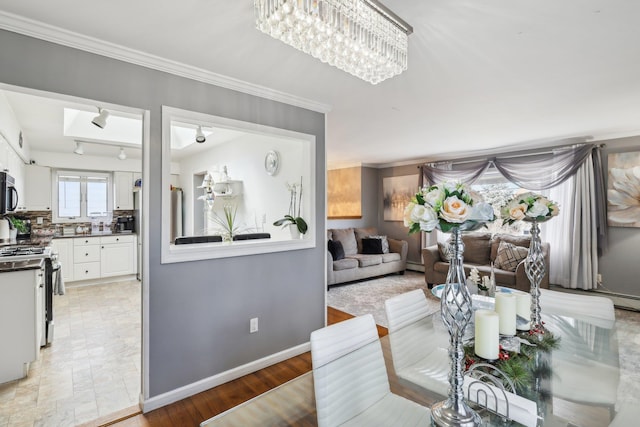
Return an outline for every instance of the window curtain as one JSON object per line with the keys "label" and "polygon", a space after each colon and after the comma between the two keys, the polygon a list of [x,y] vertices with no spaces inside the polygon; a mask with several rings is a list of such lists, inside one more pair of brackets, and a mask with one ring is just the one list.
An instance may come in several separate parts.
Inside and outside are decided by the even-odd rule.
{"label": "window curtain", "polygon": [[[552,283],[568,287],[591,289],[596,287],[598,255],[603,253],[607,247],[606,198],[600,148],[591,144],[583,144],[553,149],[549,152],[528,154],[513,154],[456,164],[422,165],[422,172],[425,182],[433,183],[448,180],[459,180],[470,185],[481,176],[491,164],[507,179],[521,187],[536,191],[547,190],[553,191],[551,198],[559,203],[563,219],[546,222],[542,228],[556,231],[543,234],[551,244],[552,258],[550,273]],[[568,231],[569,239],[565,238]],[[556,240],[555,246],[552,240]]]}
{"label": "window curtain", "polygon": [[555,186],[548,191],[548,197],[558,203],[560,207],[560,217],[541,224],[541,239],[550,243],[551,252],[549,273],[550,277],[550,282],[568,288],[578,288],[588,290],[597,288],[598,256],[598,204],[597,199],[598,188],[593,158],[589,156],[588,161],[584,162],[574,175],[561,185]]}

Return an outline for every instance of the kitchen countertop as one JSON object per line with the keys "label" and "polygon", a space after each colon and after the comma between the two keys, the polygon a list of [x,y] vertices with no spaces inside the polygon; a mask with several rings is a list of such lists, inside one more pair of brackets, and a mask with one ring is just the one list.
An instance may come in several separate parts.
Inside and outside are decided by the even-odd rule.
{"label": "kitchen countertop", "polygon": [[130,232],[115,232],[108,231],[110,232],[83,233],[77,234],[60,235],[56,235],[50,236],[54,239],[76,238],[85,237],[98,237],[102,236],[123,235],[136,235],[136,233]]}

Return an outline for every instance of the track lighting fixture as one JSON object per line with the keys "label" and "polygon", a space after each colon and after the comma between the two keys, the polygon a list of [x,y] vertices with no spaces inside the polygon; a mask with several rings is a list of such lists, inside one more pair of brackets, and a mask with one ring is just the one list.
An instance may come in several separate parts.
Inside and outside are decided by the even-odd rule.
{"label": "track lighting fixture", "polygon": [[99,115],[93,118],[92,123],[96,126],[102,129],[106,126],[106,121],[109,116],[109,112],[106,110],[98,107]]}
{"label": "track lighting fixture", "polygon": [[117,157],[121,160],[125,160],[127,157],[123,147],[122,148],[121,146],[120,151]]}
{"label": "track lighting fixture", "polygon": [[195,139],[197,143],[204,143],[206,140],[206,138],[202,130],[202,126],[198,126],[196,133]]}
{"label": "track lighting fixture", "polygon": [[76,154],[80,155],[84,155],[83,144],[84,143],[76,141],[76,147],[73,152]]}

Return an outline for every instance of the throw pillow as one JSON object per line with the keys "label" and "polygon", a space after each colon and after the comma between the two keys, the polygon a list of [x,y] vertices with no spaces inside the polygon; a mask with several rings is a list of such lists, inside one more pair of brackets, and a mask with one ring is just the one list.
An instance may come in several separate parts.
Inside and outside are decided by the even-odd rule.
{"label": "throw pillow", "polygon": [[503,241],[502,241],[499,246],[495,262],[496,268],[513,272],[515,271],[519,263],[526,258],[528,252],[527,248],[519,246]]}
{"label": "throw pillow", "polygon": [[353,228],[348,228],[344,229],[332,229],[332,240],[341,242],[345,255],[345,256],[349,256],[354,255],[358,253],[358,245],[356,240],[355,233]]}
{"label": "throw pillow", "polygon": [[369,235],[368,238],[379,239],[381,240],[382,249],[383,253],[390,253],[388,239],[386,235]]}
{"label": "throw pillow", "polygon": [[362,238],[362,254],[383,254],[382,244],[382,240],[378,238]]}
{"label": "throw pillow", "polygon": [[440,259],[443,261],[447,261],[447,263],[450,259],[449,243],[447,241],[446,243],[438,242],[438,250],[440,255]]}
{"label": "throw pillow", "polygon": [[329,240],[328,243],[328,249],[332,256],[334,261],[337,260],[344,259],[345,255],[343,247],[340,241]]}

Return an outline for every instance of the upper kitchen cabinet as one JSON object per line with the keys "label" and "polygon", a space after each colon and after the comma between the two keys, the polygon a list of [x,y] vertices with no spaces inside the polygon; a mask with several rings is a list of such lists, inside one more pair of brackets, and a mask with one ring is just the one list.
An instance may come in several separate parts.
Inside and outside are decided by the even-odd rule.
{"label": "upper kitchen cabinet", "polygon": [[26,210],[33,211],[51,211],[52,201],[52,185],[51,168],[34,165],[26,165],[26,185],[23,197],[26,203]]}
{"label": "upper kitchen cabinet", "polygon": [[132,172],[114,172],[114,190],[115,194],[114,201],[114,210],[133,210],[134,208],[133,194],[134,182],[134,176]]}

